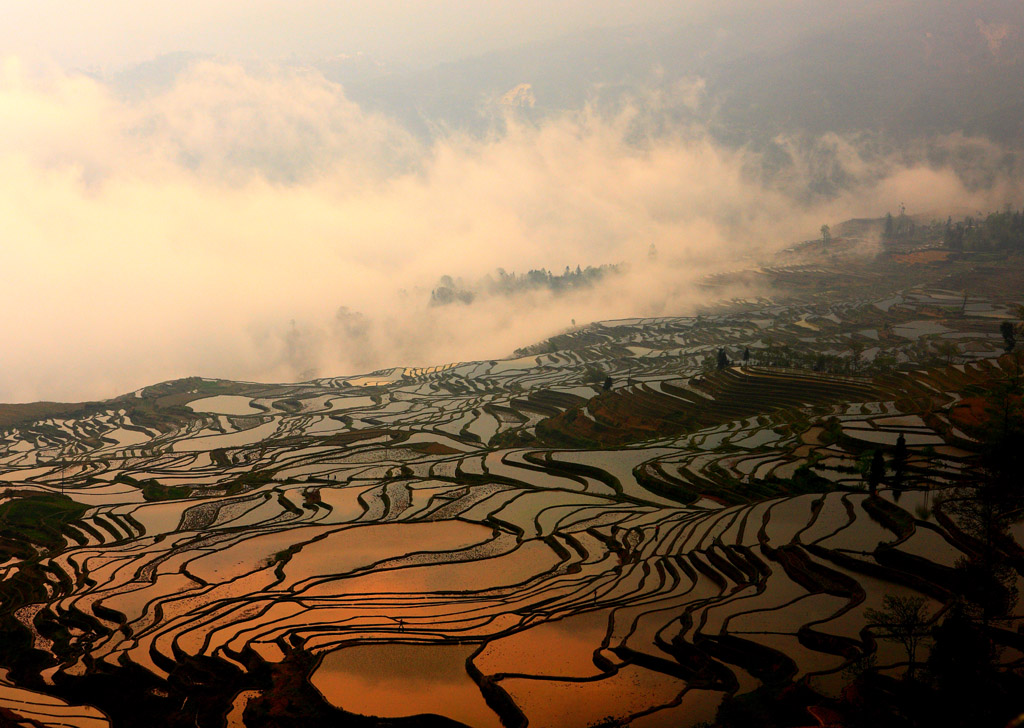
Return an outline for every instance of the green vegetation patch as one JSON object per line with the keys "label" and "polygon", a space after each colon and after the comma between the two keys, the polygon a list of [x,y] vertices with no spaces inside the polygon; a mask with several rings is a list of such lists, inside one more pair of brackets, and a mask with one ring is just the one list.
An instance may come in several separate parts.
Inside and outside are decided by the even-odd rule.
{"label": "green vegetation patch", "polygon": [[459,454],[462,452],[442,443],[434,441],[429,442],[422,442],[412,443],[405,445],[406,448],[429,455],[452,455]]}
{"label": "green vegetation patch", "polygon": [[5,542],[28,542],[48,548],[58,548],[65,544],[60,532],[64,526],[77,520],[84,514],[88,507],[62,494],[48,493],[31,493],[0,504],[0,528]]}
{"label": "green vegetation patch", "polygon": [[245,473],[227,485],[227,495],[233,495],[255,489],[273,481],[273,471],[263,470]]}
{"label": "green vegetation patch", "polygon": [[192,489],[187,486],[169,486],[161,484],[156,480],[146,481],[142,486],[142,493],[145,500],[150,502],[172,500],[187,498],[192,493]]}

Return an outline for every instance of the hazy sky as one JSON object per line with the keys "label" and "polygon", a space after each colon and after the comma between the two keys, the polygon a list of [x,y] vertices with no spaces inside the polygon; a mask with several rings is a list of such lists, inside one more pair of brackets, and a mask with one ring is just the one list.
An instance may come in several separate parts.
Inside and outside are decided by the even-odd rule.
{"label": "hazy sky", "polygon": [[[706,273],[747,265],[754,256],[814,235],[822,223],[882,214],[898,200],[914,211],[1020,203],[1020,178],[1013,171],[992,177],[985,189],[968,189],[955,172],[914,154],[882,155],[853,135],[823,134],[811,140],[779,134],[773,143],[792,163],[767,181],[760,174],[762,151],[717,141],[694,111],[716,105],[697,74],[653,88],[639,81],[620,92],[620,103],[549,110],[542,116],[483,99],[496,124],[484,135],[437,125],[427,139],[386,114],[363,107],[309,64],[274,59],[367,51],[401,63],[424,64],[592,26],[654,21],[677,15],[680,3],[584,1],[330,3],[309,1],[149,2],[0,2],[0,269],[6,274],[0,290],[0,402],[109,397],[160,381],[190,375],[268,381],[355,374],[386,366],[421,366],[502,356],[579,323],[617,316],[690,314],[701,299],[691,284]],[[431,288],[443,274],[475,280],[494,272],[629,262],[631,271],[596,291],[554,299],[543,294],[439,308],[427,307]],[[109,71],[176,50],[216,55],[175,69],[172,79],[127,94],[90,68]],[[931,142],[950,158],[1003,159],[999,146],[956,134]],[[807,193],[823,166],[844,185],[826,197]],[[652,243],[660,254],[656,266],[646,262]]]}
{"label": "hazy sky", "polygon": [[278,59],[292,56],[329,56],[365,52],[390,62],[416,66],[463,57],[530,41],[550,39],[585,28],[662,21],[695,14],[706,5],[703,0],[683,3],[673,0],[399,0],[182,0],[171,2],[143,0],[1,0],[0,46],[9,53],[46,55],[67,66],[91,69],[109,69],[180,51],[236,57]]}

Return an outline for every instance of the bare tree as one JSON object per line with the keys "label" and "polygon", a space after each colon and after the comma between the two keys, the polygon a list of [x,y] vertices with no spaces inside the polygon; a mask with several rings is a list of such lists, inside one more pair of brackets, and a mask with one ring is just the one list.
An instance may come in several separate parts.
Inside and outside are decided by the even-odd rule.
{"label": "bare tree", "polygon": [[907,679],[912,679],[916,663],[917,650],[922,642],[930,638],[931,632],[928,615],[925,609],[925,597],[903,597],[890,595],[884,598],[884,609],[867,609],[864,614],[870,628],[878,631],[879,637],[884,640],[901,643],[906,651],[908,660]]}

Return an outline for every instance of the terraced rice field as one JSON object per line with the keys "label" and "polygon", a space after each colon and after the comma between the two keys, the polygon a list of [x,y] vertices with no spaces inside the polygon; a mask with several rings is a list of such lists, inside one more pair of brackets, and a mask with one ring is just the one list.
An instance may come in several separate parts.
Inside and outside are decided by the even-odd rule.
{"label": "terraced rice field", "polygon": [[[977,444],[948,417],[964,392],[987,388],[1010,372],[979,319],[1013,304],[996,298],[972,313],[922,325],[920,312],[942,292],[920,289],[838,304],[748,304],[701,318],[642,319],[596,324],[555,338],[546,350],[514,358],[273,386],[193,378],[149,387],[128,396],[11,423],[0,435],[0,516],[5,526],[0,563],[0,614],[4,615],[0,723],[82,726],[134,725],[159,709],[189,725],[261,725],[300,699],[310,715],[415,719],[414,724],[489,726],[691,725],[711,718],[724,696],[798,679],[827,695],[841,688],[843,668],[877,650],[879,665],[901,669],[901,652],[868,636],[862,612],[893,592],[923,595],[934,615],[949,601],[954,563],[978,547],[940,508],[941,492],[971,476]],[[836,376],[764,366],[702,370],[702,361],[725,345],[732,354],[812,334],[816,351],[839,350],[868,325],[894,357],[911,361],[922,338],[962,333],[964,362],[869,376]],[[910,451],[905,482],[869,495],[857,462],[872,447],[890,452],[902,432]],[[582,379],[587,364],[613,379],[610,391]],[[45,514],[32,523],[15,517],[18,502]]]}

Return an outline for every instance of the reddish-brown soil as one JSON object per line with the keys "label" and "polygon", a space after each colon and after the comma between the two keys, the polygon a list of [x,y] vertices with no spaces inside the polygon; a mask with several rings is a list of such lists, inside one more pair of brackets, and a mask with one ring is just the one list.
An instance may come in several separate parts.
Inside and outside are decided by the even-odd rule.
{"label": "reddish-brown soil", "polygon": [[962,399],[951,408],[949,415],[951,421],[960,428],[975,429],[985,424],[989,418],[986,400],[981,397],[972,397]]}
{"label": "reddish-brown soil", "polygon": [[950,255],[949,251],[939,250],[926,250],[902,254],[896,254],[892,255],[892,259],[896,262],[906,264],[920,264],[946,261]]}

